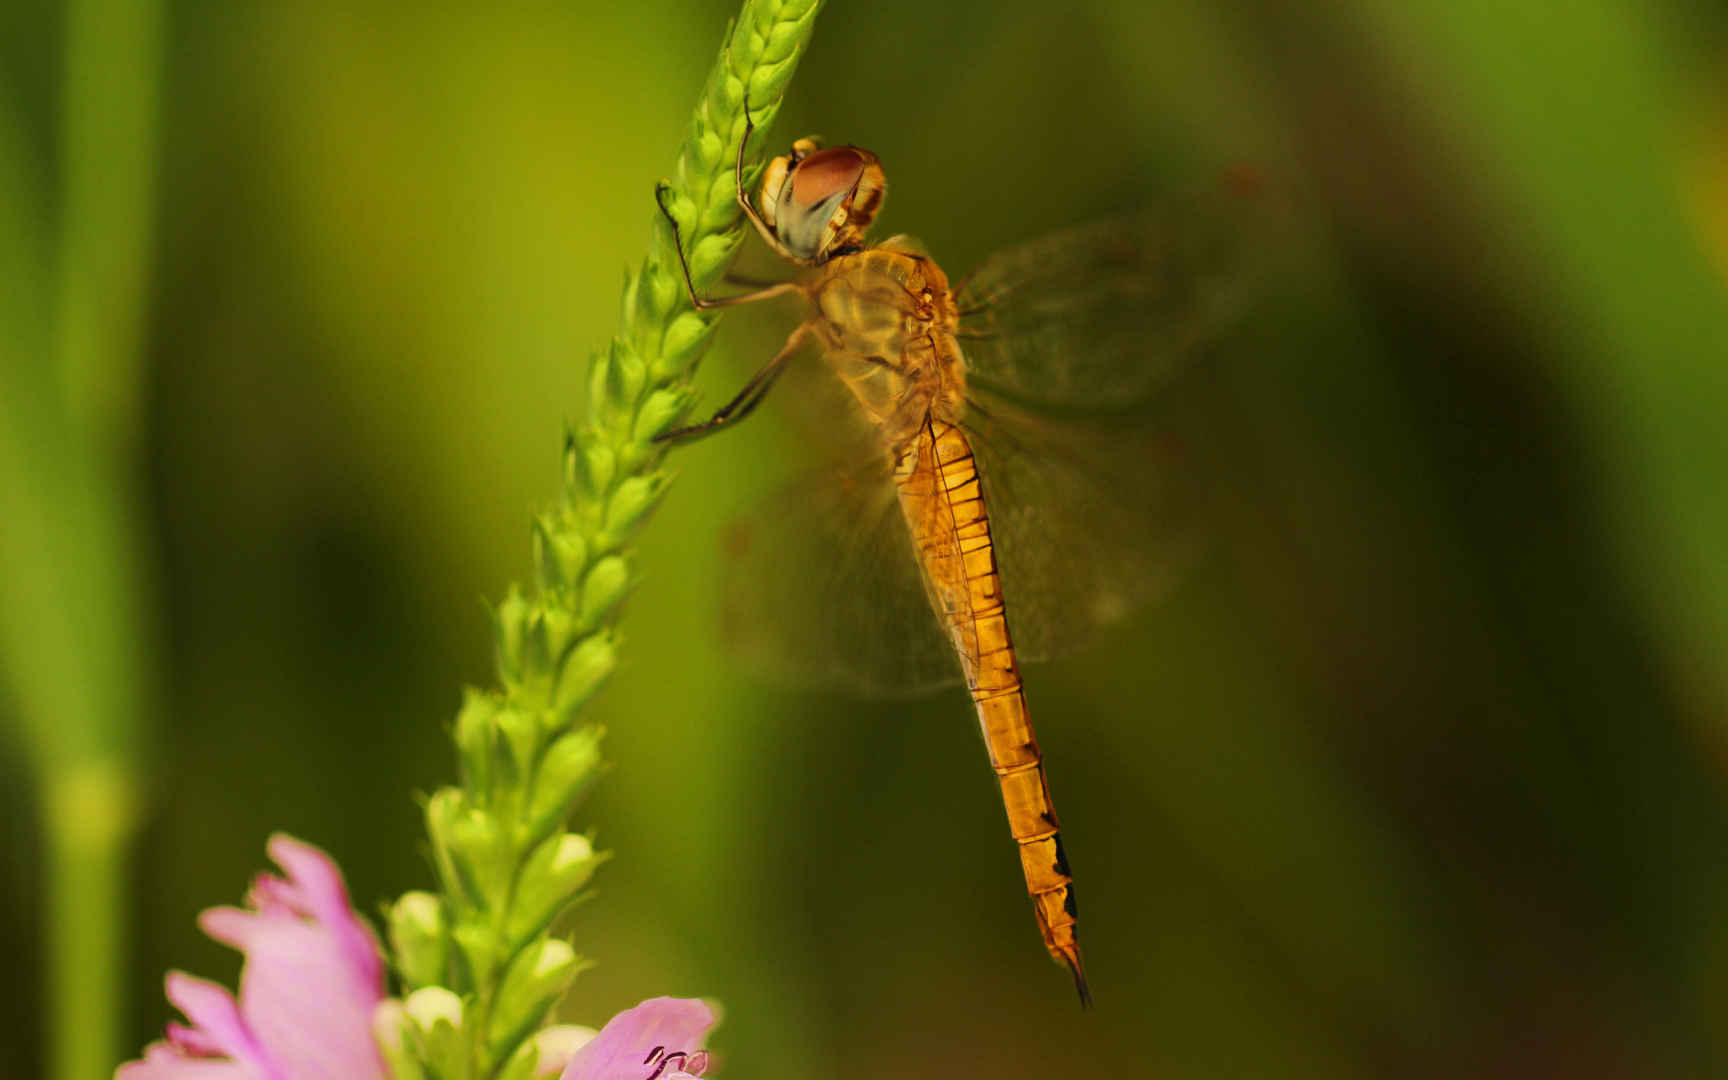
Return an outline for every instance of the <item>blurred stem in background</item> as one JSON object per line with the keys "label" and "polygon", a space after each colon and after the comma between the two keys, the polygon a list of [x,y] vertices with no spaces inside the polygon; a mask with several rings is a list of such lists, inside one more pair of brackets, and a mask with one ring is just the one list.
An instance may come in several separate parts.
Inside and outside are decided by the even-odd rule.
{"label": "blurred stem in background", "polygon": [[[43,895],[52,1075],[69,1080],[108,1076],[119,1057],[119,988],[126,952],[123,930],[125,849],[137,815],[142,723],[154,700],[135,486],[141,338],[152,220],[160,10],[158,0],[72,0],[66,5],[57,198],[31,169],[18,116],[0,115],[0,321],[0,399],[9,403],[0,430],[0,502],[9,508],[0,539],[4,600],[0,605],[0,648],[10,708],[22,719],[23,742],[34,768],[44,839]],[[53,236],[41,235],[41,221],[58,223]]]}

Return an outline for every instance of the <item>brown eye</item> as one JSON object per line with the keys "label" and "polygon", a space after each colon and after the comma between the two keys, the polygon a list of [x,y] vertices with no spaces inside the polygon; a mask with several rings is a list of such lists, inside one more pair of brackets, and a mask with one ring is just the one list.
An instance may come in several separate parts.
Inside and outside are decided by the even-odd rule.
{"label": "brown eye", "polygon": [[816,152],[799,163],[792,177],[792,202],[801,207],[813,206],[839,193],[847,191],[857,184],[864,171],[864,159],[850,147],[839,147]]}

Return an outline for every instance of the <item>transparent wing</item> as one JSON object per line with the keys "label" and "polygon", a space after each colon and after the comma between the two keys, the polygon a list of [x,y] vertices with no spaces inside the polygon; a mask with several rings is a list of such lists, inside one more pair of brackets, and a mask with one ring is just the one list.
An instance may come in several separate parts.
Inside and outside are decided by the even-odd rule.
{"label": "transparent wing", "polygon": [[776,680],[804,686],[840,686],[871,695],[911,694],[960,680],[959,664],[931,609],[895,491],[886,454],[831,375],[811,364],[809,370],[790,372],[778,391],[805,429],[797,441],[816,463],[728,528],[722,626],[728,649],[745,667]]}
{"label": "transparent wing", "polygon": [[961,341],[971,379],[1027,402],[1084,408],[1116,408],[1142,401],[1241,319],[1255,281],[1269,202],[1239,187],[1194,194],[1164,210],[1094,223],[1045,237],[995,254],[964,280],[957,298],[963,315]]}
{"label": "transparent wing", "polygon": [[[1008,400],[979,397],[964,423],[980,466],[1013,639],[1022,660],[1033,661],[1070,652],[1155,598],[1175,581],[1193,556],[1198,491],[1183,440],[1143,415],[1083,423],[1052,421]],[[830,419],[800,445],[825,445],[834,464],[810,470],[732,527],[728,535],[724,633],[730,650],[746,667],[776,680],[814,686],[842,686],[875,696],[914,693],[960,681],[958,661],[930,606],[884,454],[868,434],[848,438],[846,417],[830,413]],[[811,420],[822,414],[808,393],[798,394]]]}
{"label": "transparent wing", "polygon": [[[1193,362],[1240,323],[1260,270],[1253,248],[1265,208],[1240,195],[1220,190],[1190,199],[1168,212],[1098,223],[1014,248],[987,261],[962,287],[968,381],[966,428],[979,461],[1013,638],[1022,660],[1036,660],[1071,651],[1167,590],[1194,556],[1204,481],[1190,450],[1200,438],[1179,435],[1187,420],[1186,376],[1205,368]],[[725,606],[727,638],[746,665],[782,679],[883,693],[910,692],[960,680],[959,665],[927,599],[882,449],[837,381],[817,362],[775,395],[778,404],[804,420],[803,446],[824,447],[829,461],[734,528]]]}
{"label": "transparent wing", "polygon": [[1011,632],[1021,660],[1042,660],[1079,649],[1102,629],[1124,619],[1167,591],[1191,562],[1198,546],[1197,514],[1203,492],[1186,442],[1173,429],[1138,416],[1084,422],[1048,420],[1010,401],[975,397],[966,425],[982,474]]}
{"label": "transparent wing", "polygon": [[886,474],[854,470],[811,477],[780,494],[730,530],[723,628],[728,649],[749,669],[791,685],[838,686],[878,696],[917,693],[960,680],[960,670],[953,649],[941,632],[923,590],[910,539]]}

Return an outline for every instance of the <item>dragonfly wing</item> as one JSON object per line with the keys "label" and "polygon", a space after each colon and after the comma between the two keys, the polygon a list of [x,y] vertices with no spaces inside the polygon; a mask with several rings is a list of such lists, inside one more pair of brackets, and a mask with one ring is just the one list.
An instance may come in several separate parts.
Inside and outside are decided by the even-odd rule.
{"label": "dragonfly wing", "polygon": [[[1198,498],[1182,445],[1143,426],[1058,423],[994,399],[987,412],[974,408],[964,425],[978,461],[1013,639],[1019,656],[1031,662],[1074,651],[1158,597],[1178,579],[1197,549],[1193,520]],[[728,650],[747,668],[780,682],[813,687],[841,687],[872,696],[906,695],[960,682],[961,673],[953,648],[933,613],[885,457],[878,450],[867,462],[815,469],[775,494],[727,531],[722,627]]]}
{"label": "dragonfly wing", "polygon": [[[1177,440],[1147,414],[1185,407],[1171,390],[1207,349],[1240,322],[1260,269],[1255,250],[1270,235],[1265,200],[1219,189],[1178,201],[1170,210],[1083,226],[1006,251],[986,261],[958,291],[968,378],[966,428],[978,457],[1016,650],[1027,660],[1068,652],[1167,589],[1195,551],[1193,517],[1202,485]],[[807,425],[800,446],[825,446],[842,467],[819,470],[733,529],[726,604],[726,632],[737,655],[750,667],[803,684],[843,685],[875,694],[915,691],[960,681],[960,666],[929,604],[883,450],[836,379],[817,365],[787,375],[806,384],[778,394]]]}
{"label": "dragonfly wing", "polygon": [[1218,190],[1180,200],[1166,210],[1098,222],[1047,236],[993,255],[966,278],[957,297],[962,315],[962,340],[969,378],[1027,402],[1081,408],[1119,408],[1144,400],[1239,320],[1253,284],[1258,221],[1266,219],[1258,200],[1241,192]]}
{"label": "dragonfly wing", "polygon": [[1013,640],[1022,659],[1038,660],[1072,651],[1167,591],[1194,557],[1198,547],[1197,513],[1202,492],[1183,442],[1166,429],[1141,422],[1085,423],[1052,421],[1003,399],[972,406],[966,426],[980,466]]}
{"label": "dragonfly wing", "polygon": [[747,668],[781,682],[814,687],[840,687],[875,696],[916,693],[961,681],[961,672],[952,645],[943,634],[927,598],[909,530],[898,504],[887,455],[824,371],[802,372],[791,397],[803,406],[794,412],[814,426],[799,445],[823,447],[825,464],[811,468],[730,526],[726,539],[723,626],[728,650]]}

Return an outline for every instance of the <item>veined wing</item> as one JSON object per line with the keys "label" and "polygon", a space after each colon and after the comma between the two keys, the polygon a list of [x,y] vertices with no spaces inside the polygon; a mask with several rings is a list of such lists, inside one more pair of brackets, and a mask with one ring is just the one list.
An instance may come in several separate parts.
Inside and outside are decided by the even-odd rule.
{"label": "veined wing", "polygon": [[722,629],[729,650],[748,668],[793,685],[841,686],[872,695],[908,694],[960,681],[960,669],[952,647],[933,614],[922,583],[910,532],[900,511],[887,453],[838,380],[814,362],[788,371],[778,392],[806,430],[798,444],[810,449],[810,460],[795,479],[729,527],[726,542]]}
{"label": "veined wing", "polygon": [[1256,250],[1266,244],[1267,201],[1242,189],[1223,187],[1178,200],[1166,210],[1092,223],[1013,247],[990,257],[964,280],[957,297],[963,316],[961,341],[972,380],[1028,404],[1079,408],[1119,408],[1143,401],[1239,321],[1254,290]]}
{"label": "veined wing", "polygon": [[[1012,634],[1020,657],[1032,661],[1071,651],[1168,589],[1196,550],[1194,517],[1205,486],[1191,450],[1200,441],[1179,436],[1185,373],[1240,320],[1256,285],[1259,246],[1270,237],[1264,204],[1255,198],[1220,190],[1187,199],[1168,212],[1102,222],[1041,239],[994,256],[969,277],[959,296],[968,333],[959,341],[968,366],[968,410],[962,421],[979,463]],[[829,462],[736,528],[727,587],[727,635],[745,662],[785,680],[847,685],[872,693],[908,692],[960,681],[954,649],[930,609],[907,526],[898,508],[885,451],[839,383],[813,363],[784,385],[777,400],[807,421],[803,445],[824,447]]]}
{"label": "veined wing", "polygon": [[[802,445],[824,445],[830,465],[812,469],[731,529],[723,627],[730,648],[748,666],[779,680],[812,685],[840,685],[871,694],[904,694],[961,681],[953,644],[931,609],[908,526],[899,506],[887,455],[826,371],[804,371],[789,396],[812,425]],[[1013,638],[1022,659],[1036,660],[1073,650],[1168,587],[1193,552],[1191,512],[1195,486],[1179,445],[1141,422],[1054,422],[1004,399],[973,407],[964,425],[979,465]]]}
{"label": "veined wing", "polygon": [[1156,425],[1143,416],[1050,420],[1005,399],[989,400],[974,392],[965,425],[980,468],[1011,629],[1020,659],[1031,662],[1070,653],[1161,596],[1179,580],[1199,548],[1197,515],[1205,493],[1204,470],[1174,426]]}

